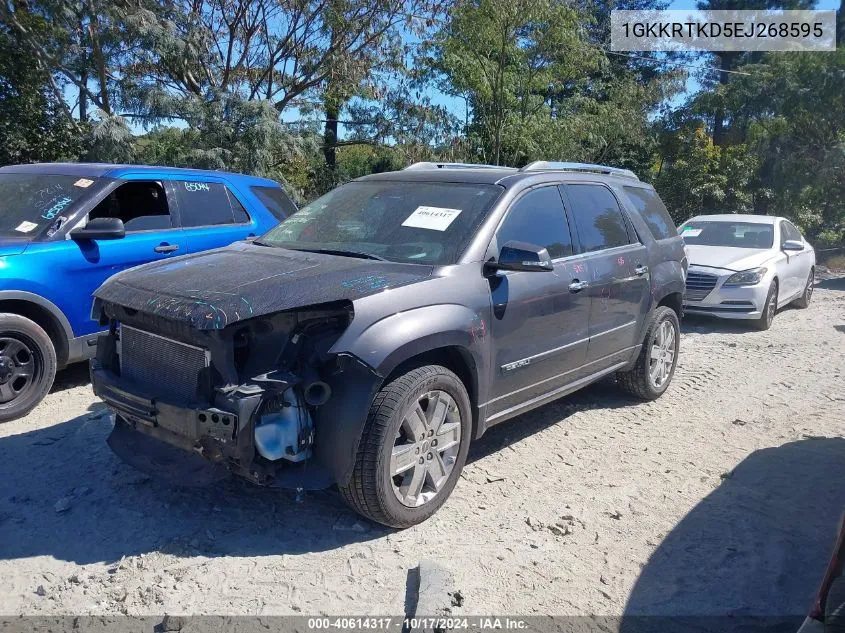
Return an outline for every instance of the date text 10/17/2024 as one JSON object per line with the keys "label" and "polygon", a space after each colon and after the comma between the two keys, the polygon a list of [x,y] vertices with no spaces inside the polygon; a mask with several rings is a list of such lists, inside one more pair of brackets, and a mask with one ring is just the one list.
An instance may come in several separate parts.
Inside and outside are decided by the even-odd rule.
{"label": "date text 10/17/2024", "polygon": [[526,630],[528,626],[526,620],[518,618],[489,616],[489,617],[338,617],[320,617],[308,619],[308,630],[316,630],[420,630],[465,630],[469,631],[488,630]]}

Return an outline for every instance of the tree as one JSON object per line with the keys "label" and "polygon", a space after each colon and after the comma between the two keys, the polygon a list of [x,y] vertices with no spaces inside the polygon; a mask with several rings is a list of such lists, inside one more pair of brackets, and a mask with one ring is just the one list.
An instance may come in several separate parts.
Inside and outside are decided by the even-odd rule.
{"label": "tree", "polygon": [[[724,142],[725,130],[725,112],[721,102],[721,92],[731,79],[732,73],[738,66],[759,59],[759,55],[753,53],[733,51],[724,51],[714,55],[718,61],[718,89],[714,90],[714,86],[709,87],[714,92],[712,100],[714,104],[713,119],[713,136],[714,144],[718,146]],[[790,10],[813,9],[818,0],[698,0],[697,5],[700,10],[755,10],[778,9]],[[709,54],[705,57],[714,57]]]}
{"label": "tree", "polygon": [[353,95],[372,93],[377,73],[402,64],[404,52],[401,43],[403,29],[414,30],[443,5],[442,0],[305,0],[301,2],[277,2],[270,0],[175,0],[163,14],[149,9],[135,13],[132,26],[143,43],[131,63],[122,69],[127,108],[134,114],[152,119],[186,118],[203,103],[224,100],[229,108],[237,102],[267,101],[280,116],[291,110],[305,116],[322,109],[325,113],[324,151],[327,164],[334,166],[341,110]]}
{"label": "tree", "polygon": [[542,121],[551,125],[561,106],[556,97],[564,87],[578,81],[588,69],[599,63],[601,55],[582,40],[578,27],[578,13],[566,4],[544,0],[516,0],[508,3],[495,0],[465,0],[451,11],[451,20],[440,29],[429,48],[428,64],[444,92],[465,99],[473,119],[466,132],[482,160],[496,164],[525,160],[538,151],[537,122]]}
{"label": "tree", "polygon": [[764,194],[757,197],[756,212],[788,215],[813,236],[827,231],[827,241],[837,241],[845,237],[845,103],[842,78],[845,74],[845,48],[840,47],[835,52],[767,53],[758,64],[741,67],[749,74],[737,77],[728,87],[724,95],[725,110],[758,159],[760,165],[756,185]]}
{"label": "tree", "polygon": [[[59,88],[49,73],[33,65],[30,60],[20,54],[22,47],[19,32],[0,20],[0,164],[24,163],[77,158],[81,150],[81,131],[62,100]],[[18,22],[27,24],[30,30],[45,30],[49,27],[40,17],[28,14],[22,6],[17,17]]]}
{"label": "tree", "polygon": [[[65,86],[74,87],[77,102],[71,104],[82,122],[88,121],[92,107],[110,117],[115,112],[120,100],[121,69],[139,48],[139,42],[131,26],[136,13],[142,10],[137,4],[125,2],[115,3],[104,0],[0,0],[0,17],[19,38],[20,48],[40,70],[47,73]],[[22,15],[37,16],[45,27],[35,28],[32,23],[21,19]]]}

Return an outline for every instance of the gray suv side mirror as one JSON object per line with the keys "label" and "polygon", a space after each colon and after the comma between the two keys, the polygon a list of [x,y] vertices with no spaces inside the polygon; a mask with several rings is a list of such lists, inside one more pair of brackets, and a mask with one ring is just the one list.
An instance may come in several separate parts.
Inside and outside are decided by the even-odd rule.
{"label": "gray suv side mirror", "polygon": [[549,272],[553,270],[553,264],[550,256],[546,248],[537,245],[516,241],[509,241],[501,247],[497,262],[488,262],[488,267],[494,270],[505,270],[531,272]]}
{"label": "gray suv side mirror", "polygon": [[797,240],[785,240],[782,245],[782,251],[801,251],[805,249],[803,243]]}

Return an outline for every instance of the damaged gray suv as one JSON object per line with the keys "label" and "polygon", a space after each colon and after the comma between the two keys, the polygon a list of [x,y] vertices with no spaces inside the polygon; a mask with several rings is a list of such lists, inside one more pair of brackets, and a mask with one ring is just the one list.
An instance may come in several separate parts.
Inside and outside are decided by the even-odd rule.
{"label": "damaged gray suv", "polygon": [[233,472],[257,484],[313,489],[337,484],[344,499],[359,513],[388,526],[406,527],[427,519],[444,503],[457,482],[471,443],[492,426],[612,374],[622,388],[643,399],[656,399],[667,389],[677,365],[685,265],[683,243],[656,192],[629,171],[596,165],[539,162],[520,169],[454,164],[418,163],[402,171],[369,176],[341,186],[291,216],[258,240],[135,268],[114,276],[95,292],[94,317],[110,329],[100,338],[92,370],[93,389],[117,415],[109,444],[120,457],[145,472],[186,483],[209,482]]}

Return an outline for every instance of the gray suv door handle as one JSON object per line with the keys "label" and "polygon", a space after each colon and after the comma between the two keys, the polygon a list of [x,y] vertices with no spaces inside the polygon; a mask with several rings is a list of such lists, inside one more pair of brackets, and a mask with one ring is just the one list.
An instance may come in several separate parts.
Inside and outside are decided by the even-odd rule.
{"label": "gray suv door handle", "polygon": [[637,276],[641,276],[645,275],[648,271],[648,267],[643,265],[638,265],[635,269],[635,273]]}
{"label": "gray suv door handle", "polygon": [[573,293],[577,293],[588,287],[588,282],[584,281],[579,281],[576,279],[569,284],[569,290]]}

